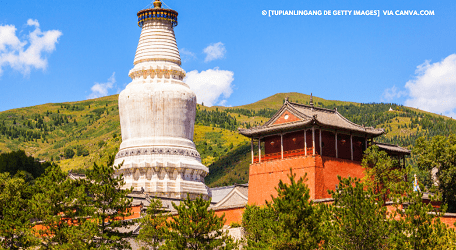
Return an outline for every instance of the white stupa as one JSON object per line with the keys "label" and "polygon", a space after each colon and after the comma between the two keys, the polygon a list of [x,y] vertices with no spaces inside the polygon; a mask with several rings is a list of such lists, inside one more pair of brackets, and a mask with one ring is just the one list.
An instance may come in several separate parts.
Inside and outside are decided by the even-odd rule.
{"label": "white stupa", "polygon": [[207,167],[202,165],[200,155],[197,151],[193,142],[194,126],[196,111],[196,97],[194,93],[183,81],[186,72],[180,67],[181,61],[173,29],[177,24],[177,12],[170,9],[162,9],[160,0],[155,0],[154,7],[142,10],[137,13],[138,19],[138,24],[142,29],[134,61],[134,68],[128,72],[133,81],[119,94],[119,110],[122,139],[119,151],[116,156],[114,165],[123,164],[118,172],[123,174],[126,183],[125,188],[134,187],[134,191],[141,191],[157,197],[165,197],[183,199],[187,194],[191,196],[202,195],[208,197],[207,187],[204,183],[204,178],[209,172]]}

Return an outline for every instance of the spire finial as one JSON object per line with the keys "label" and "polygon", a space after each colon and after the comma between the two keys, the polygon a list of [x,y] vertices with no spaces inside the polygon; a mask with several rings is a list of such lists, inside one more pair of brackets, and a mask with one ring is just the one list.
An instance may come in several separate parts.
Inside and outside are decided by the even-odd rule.
{"label": "spire finial", "polygon": [[310,99],[310,104],[309,102],[310,106],[314,107],[313,106],[313,97],[311,92]]}
{"label": "spire finial", "polygon": [[161,2],[160,0],[155,0],[153,4],[154,6],[154,8],[161,8],[162,3]]}

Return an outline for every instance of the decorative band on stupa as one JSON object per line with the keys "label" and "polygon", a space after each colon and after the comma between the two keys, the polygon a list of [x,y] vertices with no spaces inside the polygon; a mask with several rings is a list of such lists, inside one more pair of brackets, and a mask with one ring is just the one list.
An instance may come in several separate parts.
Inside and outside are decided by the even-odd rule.
{"label": "decorative band on stupa", "polygon": [[158,0],[154,1],[154,8],[143,9],[137,13],[138,19],[138,25],[139,27],[143,27],[144,22],[150,20],[162,20],[169,21],[171,22],[173,27],[177,26],[178,22],[177,21],[178,12],[170,9],[162,9],[161,7],[162,3]]}

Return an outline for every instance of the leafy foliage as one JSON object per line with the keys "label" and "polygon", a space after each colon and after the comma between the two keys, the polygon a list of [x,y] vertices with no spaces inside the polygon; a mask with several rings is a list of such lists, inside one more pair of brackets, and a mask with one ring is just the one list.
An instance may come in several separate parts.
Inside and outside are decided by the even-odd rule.
{"label": "leafy foliage", "polygon": [[246,237],[247,243],[246,249],[272,249],[272,242],[275,237],[276,226],[276,222],[274,219],[276,215],[273,210],[268,207],[261,207],[254,205],[247,205],[244,211],[242,218],[242,225],[246,233]]}
{"label": "leafy foliage", "polygon": [[329,237],[324,246],[328,249],[391,249],[389,241],[391,232],[395,229],[392,224],[387,215],[387,209],[383,204],[385,203],[378,201],[383,199],[381,194],[375,193],[373,189],[361,183],[359,179],[353,178],[342,179],[339,175],[339,186],[337,190],[328,192],[332,195],[334,202],[332,205],[327,206],[326,213],[327,217],[325,221],[326,233]]}
{"label": "leafy foliage", "polygon": [[141,225],[141,229],[137,238],[138,242],[146,244],[149,249],[159,249],[161,243],[166,239],[167,233],[166,222],[168,215],[162,208],[161,200],[157,199],[153,199],[150,203],[146,211],[146,215],[140,220]]}
{"label": "leafy foliage", "polygon": [[436,175],[439,189],[442,193],[443,197],[443,202],[448,205],[448,210],[452,212],[456,212],[456,135],[452,134],[446,137],[442,136],[436,136],[429,140],[423,137],[417,140],[412,153],[416,155],[418,168],[425,171],[430,175],[432,169],[435,168],[438,170]]}
{"label": "leafy foliage", "polygon": [[397,249],[455,249],[456,241],[455,231],[440,221],[439,217],[446,211],[445,207],[441,210],[433,207],[431,203],[427,204],[422,201],[423,193],[419,191],[415,192],[413,191],[410,185],[407,190],[408,195],[401,198],[400,202],[404,204],[404,208],[396,210],[398,213],[396,224],[396,230],[399,230],[399,233],[390,236],[394,241],[393,247]]}
{"label": "leafy foliage", "polygon": [[365,175],[364,180],[367,185],[372,189],[375,194],[380,195],[383,205],[389,200],[394,199],[394,196],[401,195],[405,187],[406,169],[402,169],[397,160],[390,157],[385,151],[381,151],[376,145],[370,147],[364,152],[364,156],[362,161],[362,165],[365,169]]}
{"label": "leafy foliage", "polygon": [[[132,199],[127,198],[127,194],[131,193],[132,189],[122,191],[121,187],[125,184],[121,175],[115,175],[115,170],[112,166],[113,157],[111,157],[111,162],[105,165],[99,165],[94,164],[93,168],[86,173],[87,178],[84,185],[88,187],[87,190],[90,195],[87,201],[86,206],[91,208],[91,215],[93,220],[98,226],[96,234],[91,244],[97,248],[104,247],[109,249],[112,248],[121,249],[130,248],[130,244],[124,239],[131,235],[131,232],[120,232],[120,228],[132,225],[131,221],[125,220],[131,213]],[[121,168],[118,165],[116,169]]]}
{"label": "leafy foliage", "polygon": [[272,197],[272,202],[268,202],[264,208],[253,206],[248,207],[244,213],[243,220],[243,224],[247,233],[247,240],[248,248],[254,249],[266,247],[274,249],[316,249],[325,239],[321,226],[322,220],[322,211],[320,206],[314,204],[310,200],[309,190],[308,186],[304,183],[305,177],[295,181],[296,175],[290,171],[289,178],[290,184],[286,184],[281,180],[276,189],[277,193],[277,197]]}
{"label": "leafy foliage", "polygon": [[166,227],[170,230],[166,230],[165,242],[163,246],[164,249],[232,249],[236,249],[238,245],[227,233],[228,232],[222,230],[225,221],[224,216],[219,217],[216,215],[214,210],[209,210],[210,200],[205,200],[201,197],[191,200],[189,196],[178,205],[173,203],[173,207],[177,210],[178,215],[174,216],[168,221],[166,223]]}
{"label": "leafy foliage", "polygon": [[52,165],[46,169],[46,173],[37,179],[34,188],[34,194],[32,198],[29,202],[29,208],[34,218],[38,220],[35,228],[36,234],[40,236],[43,248],[71,248],[76,249],[89,248],[91,241],[95,234],[96,226],[92,221],[88,220],[90,214],[91,208],[87,206],[85,188],[83,184],[68,178],[66,174],[56,165]]}
{"label": "leafy foliage", "polygon": [[12,177],[19,171],[24,171],[30,174],[35,178],[39,177],[40,175],[44,173],[46,167],[50,165],[49,162],[42,164],[37,161],[32,157],[26,155],[25,151],[21,150],[17,150],[19,151],[15,151],[8,153],[4,153],[0,154],[0,173],[8,172]]}
{"label": "leafy foliage", "polygon": [[11,178],[8,173],[0,173],[0,248],[11,249],[27,248],[34,245],[38,242],[32,233],[30,220],[33,218],[27,208],[27,202],[31,195],[30,186],[21,178],[15,177]]}
{"label": "leafy foliage", "polygon": [[230,115],[225,111],[219,111],[219,109],[209,111],[204,109],[199,109],[198,107],[196,114],[195,123],[198,123],[202,125],[215,127],[219,127],[224,129],[233,130],[237,129],[237,127],[241,124],[237,122],[236,117],[233,117]]}

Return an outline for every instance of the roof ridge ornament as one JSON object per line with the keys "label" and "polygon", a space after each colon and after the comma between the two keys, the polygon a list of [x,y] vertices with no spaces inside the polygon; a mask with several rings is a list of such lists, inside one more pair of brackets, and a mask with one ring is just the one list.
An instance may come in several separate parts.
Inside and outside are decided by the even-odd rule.
{"label": "roof ridge ornament", "polygon": [[314,106],[313,101],[313,96],[311,92],[310,99],[310,103],[309,103],[312,108]]}
{"label": "roof ridge ornament", "polygon": [[156,0],[153,2],[154,8],[161,8],[162,3],[161,2],[160,0]]}
{"label": "roof ridge ornament", "polygon": [[289,102],[288,99],[289,98],[288,95],[285,99],[285,104]]}

